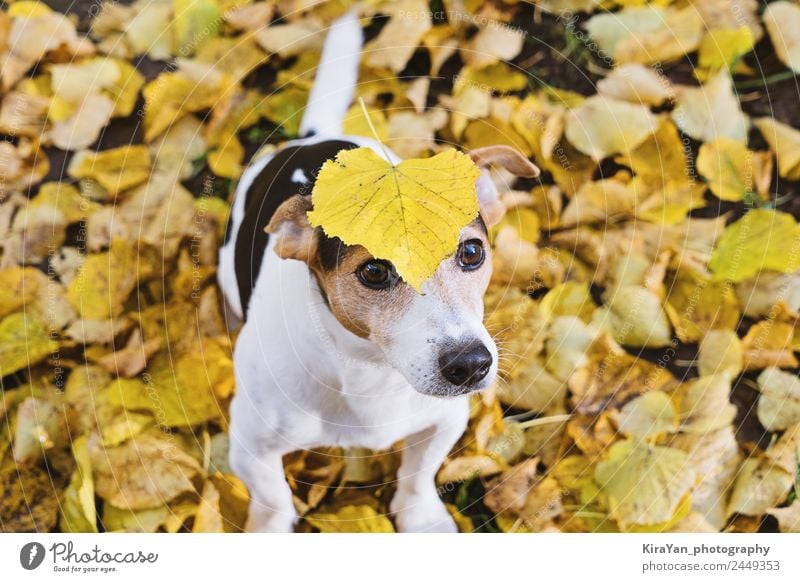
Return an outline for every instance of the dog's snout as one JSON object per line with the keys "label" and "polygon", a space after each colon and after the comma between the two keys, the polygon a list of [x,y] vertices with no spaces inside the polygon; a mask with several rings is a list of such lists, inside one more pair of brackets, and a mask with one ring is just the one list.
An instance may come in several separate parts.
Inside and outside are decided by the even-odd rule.
{"label": "dog's snout", "polygon": [[442,353],[439,358],[439,365],[442,376],[450,383],[462,387],[471,387],[478,383],[485,378],[491,368],[492,362],[492,356],[488,349],[480,342],[474,342]]}

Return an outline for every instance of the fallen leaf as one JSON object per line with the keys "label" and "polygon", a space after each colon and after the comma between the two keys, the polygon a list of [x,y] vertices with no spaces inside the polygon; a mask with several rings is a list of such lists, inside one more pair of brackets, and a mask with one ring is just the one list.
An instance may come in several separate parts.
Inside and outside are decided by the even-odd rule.
{"label": "fallen leaf", "polygon": [[737,62],[742,69],[742,64],[739,59],[753,50],[755,42],[753,33],[748,26],[743,25],[737,28],[729,29],[720,28],[708,31],[701,42],[699,49],[698,64],[695,73],[699,80],[704,81],[724,69],[732,73],[736,72]]}
{"label": "fallen leaf", "polygon": [[736,416],[736,406],[730,403],[731,383],[732,377],[730,371],[726,370],[716,374],[685,382],[680,385],[675,395],[677,402],[680,419],[680,430],[686,433],[701,434],[721,429],[733,422]]}
{"label": "fallen leaf", "polygon": [[112,242],[109,252],[92,254],[85,260],[75,279],[67,286],[67,295],[71,304],[85,319],[100,319],[119,314],[129,294],[136,284],[136,272],[133,267],[136,257],[133,249],[124,241],[117,239]]}
{"label": "fallen leaf", "polygon": [[45,324],[36,318],[23,313],[17,312],[6,316],[0,322],[0,377],[4,377],[19,370],[25,369],[39,362],[56,350],[57,344],[51,337]]}
{"label": "fallen leaf", "polygon": [[639,438],[647,438],[674,431],[677,426],[677,415],[669,396],[660,391],[650,391],[632,400],[620,409],[616,417],[617,425],[619,432],[627,436]]}
{"label": "fallen leaf", "polygon": [[780,211],[765,209],[754,209],[726,228],[719,240],[709,262],[709,268],[713,273],[715,279],[740,282],[768,269],[785,273],[792,272],[800,268],[800,254],[786,252],[788,248],[793,248],[800,244],[800,227],[791,215]]}
{"label": "fallen leaf", "polygon": [[145,145],[129,145],[98,152],[84,151],[78,152],[73,156],[67,171],[70,176],[77,179],[90,178],[96,181],[112,195],[128,189],[144,182],[149,178],[151,167],[150,153]]}
{"label": "fallen leaf", "polygon": [[742,142],[746,142],[749,120],[742,112],[739,101],[733,91],[731,77],[727,71],[720,72],[699,88],[687,87],[679,89],[676,107],[672,113],[672,119],[681,131],[699,141],[710,142],[723,137]]}
{"label": "fallen leaf", "polygon": [[763,370],[758,379],[760,394],[757,411],[758,419],[765,428],[770,431],[784,430],[800,422],[800,381],[796,374],[782,371],[774,367],[770,367]]}
{"label": "fallen leaf", "polygon": [[733,376],[738,375],[743,369],[743,350],[742,343],[735,331],[726,329],[715,329],[708,332],[700,344],[697,361],[700,376],[709,376],[720,372],[727,371]]}
{"label": "fallen leaf", "polygon": [[616,153],[626,154],[633,150],[652,134],[658,127],[657,117],[644,106],[597,95],[587,99],[576,108],[570,111],[566,118],[565,133],[570,142],[580,151],[588,155],[597,161]]}
{"label": "fallen leaf", "polygon": [[391,5],[392,15],[388,22],[381,30],[377,37],[367,43],[363,48],[364,60],[369,66],[377,68],[387,68],[395,73],[399,73],[406,65],[425,34],[431,27],[431,13],[426,2],[419,0],[404,0]]}
{"label": "fallen leaf", "polygon": [[792,180],[800,180],[800,131],[788,125],[769,117],[755,119],[754,123],[770,146],[776,157],[780,176]]}
{"label": "fallen leaf", "polygon": [[764,180],[756,180],[754,174],[771,174],[770,156],[765,159],[764,154],[750,151],[742,142],[723,137],[709,143],[705,143],[701,146],[697,160],[697,168],[699,172],[707,181],[712,192],[719,198],[726,201],[740,201],[755,193],[757,186]]}
{"label": "fallen leaf", "polygon": [[174,51],[176,55],[189,56],[195,53],[199,48],[219,34],[222,28],[222,11],[220,5],[213,0],[173,0],[174,18],[172,22],[172,30],[174,41]]}
{"label": "fallen leaf", "polygon": [[605,78],[598,81],[597,86],[598,92],[613,99],[656,106],[660,105],[665,101],[672,98],[674,91],[671,86],[669,80],[664,77],[651,68],[638,63],[630,63],[619,66],[615,69]]}
{"label": "fallen leaf", "polygon": [[595,472],[595,479],[608,498],[611,516],[618,522],[621,528],[654,525],[670,521],[677,511],[682,499],[689,493],[695,479],[694,470],[689,466],[686,453],[673,448],[649,445],[643,441],[626,440],[615,443],[609,450],[607,457],[598,463]]}
{"label": "fallen leaf", "polygon": [[159,507],[183,493],[195,490],[191,478],[202,469],[196,459],[185,452],[173,439],[145,433],[136,436],[117,446],[106,448],[95,434],[90,437],[88,446],[95,480],[95,492],[113,506],[121,509],[138,510]]}
{"label": "fallen leaf", "polygon": [[794,71],[800,73],[800,38],[797,33],[800,28],[800,6],[794,3],[786,1],[772,2],[766,8],[762,16],[764,24],[768,32],[778,58],[788,67]]}
{"label": "fallen leaf", "polygon": [[87,443],[87,437],[83,436],[72,442],[72,451],[76,461],[76,467],[72,475],[70,482],[61,499],[59,527],[62,532],[77,533],[84,532],[97,533],[97,513],[95,505],[94,486],[92,475],[92,468]]}
{"label": "fallen leaf", "polygon": [[385,515],[378,514],[373,508],[365,505],[354,506],[350,505],[343,507],[334,513],[316,513],[304,516],[304,520],[323,533],[391,533],[395,531],[393,525]]}
{"label": "fallen leaf", "polygon": [[115,106],[111,99],[105,95],[89,94],[77,107],[75,113],[66,120],[55,122],[49,132],[49,138],[55,146],[61,149],[71,151],[87,148],[98,140],[101,131],[108,123],[113,115]]}
{"label": "fallen leaf", "polygon": [[501,61],[510,61],[517,57],[522,50],[525,36],[519,29],[495,24],[481,28],[460,51],[462,58],[467,65],[479,68]]}

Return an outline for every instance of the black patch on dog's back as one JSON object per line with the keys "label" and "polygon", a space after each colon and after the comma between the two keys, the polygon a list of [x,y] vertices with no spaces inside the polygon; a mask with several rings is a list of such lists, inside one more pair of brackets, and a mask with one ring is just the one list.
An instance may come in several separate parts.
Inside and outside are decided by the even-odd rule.
{"label": "black patch on dog's back", "polygon": [[[237,234],[234,252],[235,256],[235,271],[243,313],[246,318],[248,304],[259,273],[269,236],[264,229],[279,206],[293,195],[298,194],[310,195],[318,172],[325,161],[334,158],[339,151],[356,148],[357,144],[342,140],[329,140],[310,145],[291,146],[278,151],[254,180],[246,192],[244,217]],[[311,181],[305,184],[292,181],[293,174],[300,169]]]}

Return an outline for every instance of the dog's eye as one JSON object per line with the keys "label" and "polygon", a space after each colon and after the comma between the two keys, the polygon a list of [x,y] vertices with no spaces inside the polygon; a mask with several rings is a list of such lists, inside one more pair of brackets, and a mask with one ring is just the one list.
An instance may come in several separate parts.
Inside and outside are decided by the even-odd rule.
{"label": "dog's eye", "polygon": [[484,261],[485,255],[483,245],[481,241],[477,239],[471,239],[462,243],[459,247],[457,255],[458,265],[465,270],[473,270],[479,268]]}
{"label": "dog's eye", "polygon": [[395,278],[393,266],[389,262],[381,260],[371,260],[362,264],[357,271],[357,275],[361,283],[370,288],[375,289],[384,289],[389,287],[393,282]]}

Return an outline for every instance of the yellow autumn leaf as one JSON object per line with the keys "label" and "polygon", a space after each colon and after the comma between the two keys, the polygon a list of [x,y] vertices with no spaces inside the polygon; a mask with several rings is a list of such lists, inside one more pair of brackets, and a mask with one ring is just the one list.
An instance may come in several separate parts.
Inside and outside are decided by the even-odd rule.
{"label": "yellow autumn leaf", "polygon": [[103,504],[102,522],[105,530],[109,532],[121,532],[154,533],[162,530],[170,533],[174,533],[180,530],[188,519],[196,514],[199,505],[192,499],[181,498],[168,504],[153,508],[137,510],[124,509],[116,507],[110,503]]}
{"label": "yellow autumn leaf", "polygon": [[668,291],[665,306],[665,310],[675,328],[675,333],[681,341],[692,343],[699,342],[710,331],[716,329],[735,329],[739,322],[741,312],[738,300],[731,286],[698,273],[691,269],[680,269],[666,280],[666,286]]}
{"label": "yellow autumn leaf", "polygon": [[39,284],[39,272],[32,267],[26,267],[14,266],[0,270],[0,280],[4,281],[0,288],[0,318],[4,317],[12,312],[34,300]]}
{"label": "yellow autumn leaf", "polygon": [[89,95],[114,86],[120,80],[121,72],[120,68],[115,60],[103,57],[97,57],[67,64],[51,65],[50,70],[52,91],[55,96],[69,103],[79,104]]}
{"label": "yellow autumn leaf", "polygon": [[431,13],[425,0],[402,0],[390,4],[392,16],[377,36],[366,44],[363,50],[365,63],[374,68],[387,68],[396,74],[404,69],[426,32],[432,27]]}
{"label": "yellow autumn leaf", "polygon": [[91,462],[89,454],[86,436],[81,436],[72,442],[72,450],[76,463],[70,482],[62,497],[60,507],[60,531],[65,532],[75,533],[84,532],[97,532],[96,520],[97,516],[95,501]]}
{"label": "yellow autumn leaf", "polygon": [[560,316],[577,316],[586,322],[591,321],[592,315],[597,306],[592,298],[587,284],[574,281],[566,281],[551,289],[542,299],[539,306],[541,314],[551,321]]}
{"label": "yellow autumn leaf", "polygon": [[214,174],[221,177],[230,178],[238,178],[242,171],[241,165],[245,154],[244,149],[237,137],[233,135],[222,145],[210,153],[207,158],[209,166]]}
{"label": "yellow autumn leaf", "polygon": [[175,427],[196,425],[219,418],[222,408],[214,393],[214,388],[232,374],[232,363],[229,357],[217,343],[209,340],[204,343],[202,353],[189,353],[176,358],[165,352],[157,354],[148,365],[149,382],[145,383],[139,379],[117,379],[109,388],[109,399],[114,403],[131,410],[150,410],[164,426]]}
{"label": "yellow autumn leaf", "polygon": [[632,285],[623,285],[613,293],[606,305],[597,309],[593,316],[593,322],[602,328],[608,329],[616,341],[626,346],[655,348],[669,345],[672,339],[671,326],[658,296],[647,288]]}
{"label": "yellow autumn leaf", "polygon": [[31,0],[22,0],[11,3],[7,8],[9,16],[20,17],[20,16],[34,18],[51,14],[52,11],[45,3]]}
{"label": "yellow autumn leaf", "polygon": [[696,49],[703,33],[703,20],[694,8],[690,7],[679,10],[671,8],[664,9],[656,6],[630,7],[615,13],[604,13],[593,17],[586,22],[585,27],[601,50],[600,54],[607,59],[612,58],[621,63],[636,62],[646,64],[671,61],[680,58]]}
{"label": "yellow autumn leaf", "polygon": [[115,82],[104,87],[103,91],[112,101],[114,105],[113,117],[128,117],[133,111],[138,99],[139,93],[145,82],[143,75],[133,66],[129,63],[120,59],[114,59],[120,73],[118,78]]}
{"label": "yellow autumn leaf", "polygon": [[198,48],[219,34],[222,28],[222,15],[219,4],[214,0],[173,0],[174,17],[172,29],[174,38],[174,53],[183,57],[190,56],[196,52]]}
{"label": "yellow autumn leaf", "polygon": [[364,110],[359,104],[355,104],[348,110],[342,123],[345,134],[363,136],[372,138],[376,135],[379,140],[383,142],[387,140],[389,136],[389,129],[386,117],[382,109],[370,107],[366,107],[369,117],[369,121],[365,118]]}
{"label": "yellow autumn leaf", "polygon": [[18,311],[7,316],[0,321],[0,377],[4,377],[35,364],[42,360],[54,351],[58,344],[53,340],[44,324],[33,316]]}
{"label": "yellow autumn leaf", "polygon": [[92,254],[88,256],[77,275],[67,287],[67,296],[71,304],[85,319],[102,319],[119,313],[123,305],[136,283],[135,258],[134,250],[124,240],[114,239],[108,252]]}
{"label": "yellow autumn leaf", "polygon": [[735,419],[737,408],[730,401],[732,375],[728,369],[715,374],[701,377],[681,384],[675,394],[680,420],[680,430],[685,433],[694,434],[701,434],[716,431],[730,424]]}
{"label": "yellow autumn leaf", "polygon": [[618,100],[657,106],[671,97],[673,90],[668,80],[659,75],[654,69],[638,63],[628,63],[616,68],[606,77],[597,82],[597,88],[599,93]]}
{"label": "yellow autumn leaf", "polygon": [[595,479],[607,497],[611,515],[623,529],[638,526],[654,525],[670,521],[678,510],[682,500],[690,490],[695,480],[695,474],[689,463],[685,452],[673,448],[649,445],[644,441],[629,439],[612,444],[605,458],[598,463],[595,470]]}
{"label": "yellow autumn leaf", "polygon": [[77,179],[90,178],[96,181],[112,195],[131,188],[144,182],[149,178],[151,169],[151,160],[148,148],[143,145],[128,145],[99,152],[81,151],[75,154],[71,161],[67,171],[70,176]]}
{"label": "yellow autumn leaf", "polygon": [[700,148],[697,160],[697,170],[707,181],[712,192],[719,198],[726,201],[741,201],[754,192],[755,186],[753,178],[753,158],[756,154],[750,151],[743,142],[722,137],[712,142],[704,143]]}
{"label": "yellow autumn leaf", "polygon": [[599,161],[613,154],[628,154],[654,133],[658,127],[658,118],[642,105],[617,100],[600,95],[596,95],[587,99],[567,114],[565,132],[567,139],[580,151]]}
{"label": "yellow autumn leaf", "polygon": [[759,130],[776,156],[778,168],[780,176],[793,181],[800,179],[800,131],[787,124],[782,123],[770,117],[764,117],[754,120],[754,124]]}
{"label": "yellow autumn leaf", "polygon": [[467,66],[463,67],[454,82],[453,93],[457,94],[466,87],[472,86],[477,87],[484,87],[503,92],[515,91],[525,88],[529,82],[526,75],[507,63],[499,62],[484,67],[476,68]]}
{"label": "yellow autumn leaf", "polygon": [[730,74],[727,70],[722,70],[700,87],[684,87],[679,91],[676,106],[672,112],[672,118],[679,129],[694,139],[705,142],[709,142],[721,137],[727,137],[737,141],[746,142],[749,122],[743,112],[738,98],[733,91],[733,86]]}
{"label": "yellow autumn leaf", "polygon": [[780,504],[785,500],[789,491],[794,483],[794,475],[764,456],[745,459],[740,468],[729,499],[728,508],[728,513],[738,513],[746,515],[757,516],[764,514],[767,510]]}
{"label": "yellow autumn leaf", "polygon": [[416,290],[421,291],[423,283],[435,272],[442,260],[456,250],[460,230],[477,216],[478,208],[474,185],[480,173],[469,157],[455,150],[448,150],[428,159],[411,159],[394,166],[366,147],[339,152],[335,161],[327,161],[321,169],[312,193],[313,210],[309,212],[309,219],[314,226],[321,226],[327,235],[340,237],[346,244],[363,246],[376,257],[392,262],[400,276]]}
{"label": "yellow autumn leaf", "polygon": [[736,65],[740,58],[753,50],[755,41],[753,34],[749,27],[743,25],[739,28],[729,29],[724,28],[709,30],[703,38],[700,44],[698,56],[698,65],[695,71],[697,78],[704,81],[722,69],[734,70]]}
{"label": "yellow autumn leaf", "polygon": [[781,1],[770,3],[763,12],[763,21],[778,57],[784,64],[795,72],[800,73],[800,22],[800,6],[793,2]]}
{"label": "yellow autumn leaf", "polygon": [[699,376],[706,376],[727,370],[734,376],[738,375],[742,370],[743,364],[743,350],[742,343],[735,331],[728,329],[713,329],[707,333],[700,344],[697,361]]}
{"label": "yellow autumn leaf", "polygon": [[753,209],[739,220],[728,226],[718,241],[709,262],[709,267],[715,279],[740,282],[753,276],[765,269],[787,273],[800,269],[800,254],[786,251],[800,244],[800,226],[791,215],[780,211],[765,209]]}
{"label": "yellow autumn leaf", "polygon": [[619,432],[628,436],[640,438],[646,438],[656,436],[660,434],[672,432],[677,428],[677,415],[672,402],[668,395],[661,391],[650,391],[634,399],[621,408],[616,418]]}
{"label": "yellow autumn leaf", "polygon": [[784,430],[800,422],[800,380],[795,373],[786,372],[774,367],[768,367],[758,376],[758,383],[761,394],[758,400],[757,416],[760,422],[766,429],[771,431]]}
{"label": "yellow autumn leaf", "polygon": [[365,505],[347,505],[333,513],[324,513],[320,512],[308,515],[304,517],[307,522],[324,533],[391,533],[395,531],[393,525],[385,515],[378,514],[372,507]]}
{"label": "yellow autumn leaf", "polygon": [[221,98],[224,92],[224,88],[222,82],[215,79],[210,75],[196,82],[192,79],[178,72],[172,73],[167,72],[160,75],[143,88],[142,93],[145,101],[144,114],[145,141],[149,142],[157,137],[187,113],[194,112],[213,107]]}
{"label": "yellow autumn leaf", "polygon": [[177,445],[175,437],[170,439],[157,431],[153,434],[145,433],[136,436],[117,446],[107,448],[94,433],[89,437],[88,446],[95,482],[96,493],[112,505],[120,509],[137,510],[159,507],[183,493],[195,491],[191,480],[201,469],[199,462]]}

